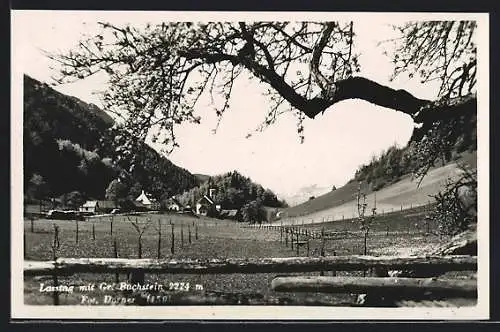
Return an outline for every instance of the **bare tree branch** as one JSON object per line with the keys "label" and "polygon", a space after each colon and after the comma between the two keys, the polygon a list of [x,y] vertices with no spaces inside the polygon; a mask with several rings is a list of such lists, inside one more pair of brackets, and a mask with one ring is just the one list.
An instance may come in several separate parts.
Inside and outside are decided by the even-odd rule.
{"label": "bare tree branch", "polygon": [[332,94],[334,91],[335,85],[333,85],[324,77],[319,68],[320,66],[321,57],[329,39],[332,32],[335,26],[335,22],[329,22],[325,23],[324,27],[321,33],[321,35],[313,49],[312,54],[310,65],[310,70],[314,79],[321,89],[322,93],[325,98],[331,98]]}
{"label": "bare tree branch", "polygon": [[314,118],[338,102],[350,99],[359,99],[410,115],[416,124],[426,124],[414,130],[420,133],[433,126],[435,122],[465,113],[475,113],[475,96],[473,90],[476,79],[475,45],[472,36],[475,29],[475,22],[411,22],[400,28],[399,48],[394,56],[395,74],[405,73],[422,76],[423,81],[440,80],[441,88],[439,102],[420,99],[406,91],[385,86],[361,76],[352,76],[359,71],[358,55],[353,52],[353,23],[342,24],[338,22],[211,22],[207,23],[169,22],[146,28],[142,31],[128,27],[119,27],[102,23],[103,32],[81,43],[77,50],[51,57],[60,63],[63,82],[87,77],[104,70],[110,76],[110,87],[104,95],[105,105],[112,112],[123,114],[130,132],[143,138],[153,126],[158,126],[165,134],[162,142],[176,147],[174,126],[185,121],[200,122],[193,113],[197,102],[204,91],[213,92],[216,85],[220,88],[223,100],[219,106],[214,99],[214,108],[219,116],[228,108],[231,89],[241,70],[246,70],[271,88],[269,95],[272,101],[265,123],[274,123],[283,102],[295,109],[299,124],[297,130],[301,132],[303,116]]}

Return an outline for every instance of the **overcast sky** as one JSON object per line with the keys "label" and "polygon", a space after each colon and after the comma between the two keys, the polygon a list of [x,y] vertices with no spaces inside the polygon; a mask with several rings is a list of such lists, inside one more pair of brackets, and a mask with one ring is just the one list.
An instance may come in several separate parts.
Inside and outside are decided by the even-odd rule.
{"label": "overcast sky", "polygon": [[[216,123],[215,114],[206,102],[200,103],[196,111],[202,118],[202,125],[183,125],[177,132],[180,147],[169,156],[170,160],[194,173],[213,175],[236,170],[275,192],[281,197],[287,198],[305,187],[316,187],[327,191],[332,185],[341,186],[352,177],[357,167],[394,143],[404,146],[410,137],[413,125],[409,116],[357,100],[344,101],[334,105],[322,115],[318,115],[314,120],[305,120],[305,142],[300,144],[296,131],[296,120],[291,116],[285,116],[277,123],[261,133],[256,133],[250,138],[244,138],[261,123],[268,108],[266,97],[262,95],[262,87],[255,82],[239,81],[235,86],[230,109],[225,115],[217,133],[211,133]],[[184,20],[229,19],[232,14],[226,13],[215,16],[182,16],[156,12],[150,13],[82,12],[41,11],[37,12],[14,12],[13,17],[13,73],[25,73],[38,80],[50,83],[50,77],[55,74],[50,68],[52,64],[41,51],[63,51],[75,46],[84,34],[93,34],[96,21],[109,21],[117,24],[121,23],[142,24],[149,22]],[[386,85],[407,90],[420,98],[435,98],[436,87],[420,85],[417,81],[403,78],[391,83],[388,79],[392,71],[390,59],[382,54],[384,47],[377,47],[377,42],[394,36],[389,24],[405,21],[409,16],[372,14],[354,15],[343,14],[342,19],[354,19],[354,30],[357,35],[356,47],[360,54],[361,75]],[[102,77],[95,77],[73,84],[55,87],[59,91],[102,106],[99,96],[93,92],[104,89]],[[266,16],[255,14],[248,18],[277,20],[281,17],[275,14]],[[336,19],[335,13],[324,19]],[[298,21],[306,18],[302,16],[295,16]]]}

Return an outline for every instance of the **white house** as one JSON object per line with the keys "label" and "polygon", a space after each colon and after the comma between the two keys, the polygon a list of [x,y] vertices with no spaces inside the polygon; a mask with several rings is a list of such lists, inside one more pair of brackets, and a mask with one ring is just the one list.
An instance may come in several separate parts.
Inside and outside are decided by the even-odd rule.
{"label": "white house", "polygon": [[135,202],[138,205],[151,209],[155,210],[159,208],[159,202],[145,193],[143,189],[141,193],[136,199]]}
{"label": "white house", "polygon": [[211,199],[207,196],[205,195],[199,199],[196,204],[196,214],[202,215],[206,216],[214,210],[215,206],[214,207],[215,204],[212,199]]}
{"label": "white house", "polygon": [[209,196],[205,195],[199,199],[198,200],[196,204],[196,211],[195,209],[196,214],[207,216],[208,215],[215,215],[221,212],[221,205],[214,202],[215,194],[216,189],[212,188],[208,190],[208,195]]}
{"label": "white house", "polygon": [[144,205],[150,205],[151,203],[151,201],[147,195],[145,193],[143,189],[141,193],[138,197],[137,197],[135,201],[140,203]]}
{"label": "white house", "polygon": [[94,200],[95,201],[87,201],[79,208],[79,212],[85,212],[92,213],[96,213],[98,208],[98,201]]}

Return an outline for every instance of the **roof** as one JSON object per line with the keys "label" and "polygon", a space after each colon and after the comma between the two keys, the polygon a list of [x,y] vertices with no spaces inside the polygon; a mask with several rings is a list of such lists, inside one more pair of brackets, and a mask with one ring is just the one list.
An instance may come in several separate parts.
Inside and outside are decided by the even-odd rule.
{"label": "roof", "polygon": [[87,201],[81,206],[86,208],[91,207],[96,207],[98,202],[96,201]]}
{"label": "roof", "polygon": [[145,194],[144,190],[142,190],[141,194],[137,197],[135,201],[138,201],[145,205],[148,205],[152,203],[152,199],[149,198],[148,195]]}
{"label": "roof", "polygon": [[214,203],[208,196],[204,195],[204,196],[200,198],[197,202],[198,203],[199,203],[204,200],[206,200],[208,203],[213,205]]}

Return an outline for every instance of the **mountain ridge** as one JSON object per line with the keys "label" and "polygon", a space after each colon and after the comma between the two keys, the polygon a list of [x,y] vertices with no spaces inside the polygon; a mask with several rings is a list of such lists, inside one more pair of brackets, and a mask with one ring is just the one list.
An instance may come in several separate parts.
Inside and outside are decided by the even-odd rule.
{"label": "mountain ridge", "polygon": [[[120,168],[112,161],[117,158],[115,139],[110,132],[115,120],[97,106],[59,92],[48,85],[24,74],[24,102],[23,127],[24,145],[23,149],[25,170],[24,174],[25,192],[29,196],[57,196],[74,191],[81,192],[85,197],[104,198],[106,189],[110,182],[120,176]],[[157,196],[177,194],[198,184],[198,179],[187,170],[176,165],[144,143],[137,170],[131,176],[128,195],[133,196],[138,191],[144,189]]]}

